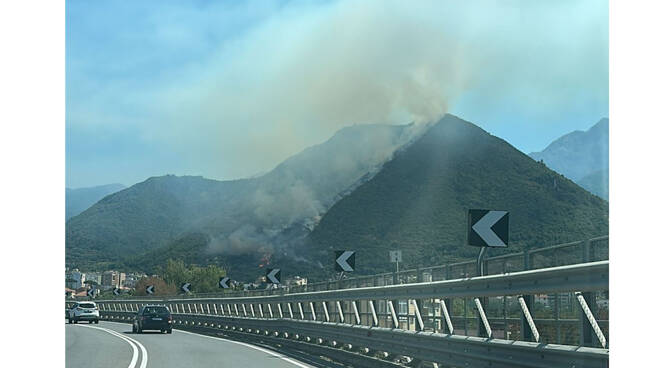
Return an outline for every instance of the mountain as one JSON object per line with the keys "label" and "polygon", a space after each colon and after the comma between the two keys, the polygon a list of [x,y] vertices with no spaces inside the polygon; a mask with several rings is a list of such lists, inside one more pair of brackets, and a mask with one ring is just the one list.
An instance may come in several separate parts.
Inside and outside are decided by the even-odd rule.
{"label": "mountain", "polygon": [[79,214],[107,195],[117,192],[125,188],[125,186],[121,184],[109,184],[99,186],[80,188],[66,188],[65,199],[66,197],[65,212],[66,220]]}
{"label": "mountain", "polygon": [[66,247],[67,265],[84,268],[100,265],[119,267],[156,267],[154,260],[167,253],[178,254],[182,244],[195,248],[201,256],[190,256],[195,261],[216,262],[240,259],[255,266],[264,258],[269,259],[276,248],[279,252],[304,238],[318,222],[324,212],[333,204],[363,182],[371,178],[396,150],[402,148],[422,133],[425,126],[410,124],[396,126],[386,125],[357,125],[342,129],[326,142],[306,149],[283,162],[267,174],[253,178],[229,181],[220,181],[191,176],[178,177],[171,175],[150,178],[120,192],[105,197],[86,211],[68,221],[66,225]]}
{"label": "mountain", "polygon": [[471,208],[510,210],[510,247],[505,250],[489,249],[489,256],[584,239],[608,233],[608,203],[521,152],[503,140],[491,135],[475,125],[451,115],[446,115],[408,148],[399,152],[370,180],[364,183],[331,207],[311,233],[304,245],[298,248],[298,255],[316,266],[316,274],[321,278],[333,274],[332,265],[335,250],[348,249],[357,251],[356,264],[360,274],[392,271],[387,250],[402,249],[405,267],[439,265],[457,260],[476,257],[479,248],[466,245],[467,229],[467,210]]}
{"label": "mountain", "polygon": [[598,170],[591,173],[587,175],[578,181],[577,184],[586,189],[592,193],[597,195],[602,198],[608,200],[609,196],[609,169],[604,170]]}
{"label": "mountain", "polygon": [[542,161],[550,168],[564,175],[575,182],[587,185],[583,187],[602,197],[607,199],[609,176],[609,119],[604,118],[586,131],[574,131],[555,140],[541,152],[533,152],[528,155],[538,161]]}

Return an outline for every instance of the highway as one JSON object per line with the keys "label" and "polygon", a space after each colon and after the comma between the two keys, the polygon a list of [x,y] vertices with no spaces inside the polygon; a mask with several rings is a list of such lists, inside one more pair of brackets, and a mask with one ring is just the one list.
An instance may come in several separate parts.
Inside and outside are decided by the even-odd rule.
{"label": "highway", "polygon": [[98,325],[83,323],[66,325],[66,368],[86,368],[136,368],[157,367],[161,368],[190,367],[242,367],[306,368],[311,366],[276,352],[256,346],[175,329],[171,335],[151,331],[140,334],[132,333],[130,324],[101,321]]}

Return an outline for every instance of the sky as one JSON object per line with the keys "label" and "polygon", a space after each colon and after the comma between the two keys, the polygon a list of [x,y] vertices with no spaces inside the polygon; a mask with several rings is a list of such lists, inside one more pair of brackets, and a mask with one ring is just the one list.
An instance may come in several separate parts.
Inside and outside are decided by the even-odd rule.
{"label": "sky", "polygon": [[295,1],[111,1],[95,2],[66,0],[66,186],[75,188],[112,183],[131,185],[151,177],[168,174],[198,175],[221,180],[247,177],[267,171],[304,148],[325,141],[343,126],[370,123],[404,124],[435,122],[446,112],[470,121],[527,153],[541,150],[559,136],[575,130],[585,130],[609,114],[608,54],[608,1]]}

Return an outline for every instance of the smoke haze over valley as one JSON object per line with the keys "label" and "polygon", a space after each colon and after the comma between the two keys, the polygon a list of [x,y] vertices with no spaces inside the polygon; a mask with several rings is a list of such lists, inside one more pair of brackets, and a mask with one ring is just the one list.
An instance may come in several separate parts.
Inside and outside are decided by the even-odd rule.
{"label": "smoke haze over valley", "polygon": [[607,115],[608,98],[607,65],[607,6],[588,1],[560,2],[547,1],[458,3],[446,1],[417,1],[413,7],[399,1],[373,2],[332,1],[320,2],[249,1],[241,4],[194,2],[194,7],[173,1],[158,1],[158,11],[146,3],[105,2],[97,5],[73,1],[67,8],[67,186],[77,187],[119,182],[129,185],[168,173],[222,179],[246,178],[267,171],[304,148],[325,141],[341,128],[355,124],[398,124],[435,122],[448,111],[479,123],[525,152],[541,150],[548,140],[569,131],[588,128],[587,123]]}

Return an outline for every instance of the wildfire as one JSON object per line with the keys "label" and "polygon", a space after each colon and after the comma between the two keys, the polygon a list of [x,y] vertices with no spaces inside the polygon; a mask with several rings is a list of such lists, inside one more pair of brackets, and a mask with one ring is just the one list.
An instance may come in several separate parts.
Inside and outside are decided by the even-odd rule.
{"label": "wildfire", "polygon": [[262,267],[267,266],[270,264],[270,260],[272,255],[272,253],[265,253],[260,260],[259,268],[264,268]]}

